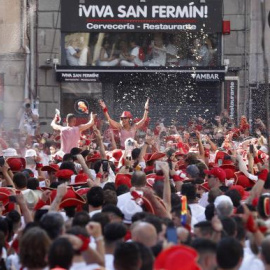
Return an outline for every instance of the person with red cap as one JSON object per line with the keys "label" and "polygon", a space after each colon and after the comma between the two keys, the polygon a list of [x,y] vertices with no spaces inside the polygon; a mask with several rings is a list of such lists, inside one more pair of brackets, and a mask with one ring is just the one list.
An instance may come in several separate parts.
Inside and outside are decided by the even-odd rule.
{"label": "person with red cap", "polygon": [[105,116],[109,123],[111,127],[118,130],[119,132],[120,141],[121,147],[123,150],[125,147],[125,143],[126,139],[131,138],[135,138],[136,131],[142,127],[147,119],[149,107],[149,98],[148,98],[145,104],[145,109],[143,117],[140,121],[132,125],[130,120],[133,118],[132,114],[128,111],[124,111],[120,117],[120,122],[117,122],[110,118],[105,102],[101,100],[99,102],[102,109],[105,115]]}
{"label": "person with red cap", "polygon": [[66,118],[67,127],[66,125],[66,127],[60,126],[62,125],[57,124],[58,115],[57,113],[51,123],[51,127],[55,130],[59,130],[60,132],[61,144],[61,150],[65,153],[69,153],[72,148],[77,147],[78,147],[78,143],[80,139],[81,132],[86,130],[93,126],[94,124],[95,115],[91,112],[90,119],[86,124],[82,124],[78,126],[76,126],[76,118],[74,114],[68,114]]}

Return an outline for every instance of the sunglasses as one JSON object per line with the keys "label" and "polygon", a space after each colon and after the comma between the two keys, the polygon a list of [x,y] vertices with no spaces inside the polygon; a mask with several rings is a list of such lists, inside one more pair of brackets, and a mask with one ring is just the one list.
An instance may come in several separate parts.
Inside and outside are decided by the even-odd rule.
{"label": "sunglasses", "polygon": [[127,117],[121,117],[121,120],[130,119]]}

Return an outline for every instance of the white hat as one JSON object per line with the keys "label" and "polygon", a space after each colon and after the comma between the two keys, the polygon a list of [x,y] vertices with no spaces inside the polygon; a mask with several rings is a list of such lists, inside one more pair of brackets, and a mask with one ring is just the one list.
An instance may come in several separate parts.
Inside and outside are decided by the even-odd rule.
{"label": "white hat", "polygon": [[33,149],[28,149],[27,151],[26,149],[25,158],[30,157],[36,157],[37,155],[36,151]]}
{"label": "white hat", "polygon": [[18,156],[16,149],[12,148],[8,148],[4,150],[3,151],[3,156],[6,157],[11,157]]}
{"label": "white hat", "polygon": [[268,150],[267,146],[263,146],[265,145],[261,146],[260,150],[265,153],[268,154]]}
{"label": "white hat", "polygon": [[40,197],[41,199],[42,192],[38,190],[34,190],[29,189],[22,191],[24,198],[27,204],[28,208],[33,209],[39,200]]}
{"label": "white hat", "polygon": [[119,208],[122,212],[124,215],[124,223],[129,224],[133,223],[132,222],[132,216],[137,213],[140,212],[142,212],[142,208],[134,201],[129,199],[130,200],[126,200],[123,205],[122,204]]}
{"label": "white hat", "polygon": [[233,203],[230,197],[225,195],[221,195],[217,197],[216,198],[214,202],[215,207],[216,209],[218,205],[222,202],[227,202],[233,206]]}

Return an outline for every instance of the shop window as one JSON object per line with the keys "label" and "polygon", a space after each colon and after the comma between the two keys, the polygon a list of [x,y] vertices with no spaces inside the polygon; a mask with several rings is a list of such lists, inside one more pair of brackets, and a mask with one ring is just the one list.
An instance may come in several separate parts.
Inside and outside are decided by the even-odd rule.
{"label": "shop window", "polygon": [[212,34],[183,32],[177,33],[75,33],[62,35],[62,65],[66,66],[88,66],[111,67],[117,66],[120,67],[155,67],[164,66],[168,67],[199,66],[205,67],[218,66],[221,64],[221,47],[220,45],[221,35],[217,34]]}

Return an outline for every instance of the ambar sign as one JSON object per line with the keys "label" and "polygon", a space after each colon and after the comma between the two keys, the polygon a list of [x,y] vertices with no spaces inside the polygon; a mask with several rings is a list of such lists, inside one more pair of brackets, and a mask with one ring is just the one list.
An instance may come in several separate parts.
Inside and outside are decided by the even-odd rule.
{"label": "ambar sign", "polygon": [[217,73],[195,73],[191,74],[191,77],[197,81],[219,81],[224,78],[221,78],[221,76],[224,77],[221,74]]}

